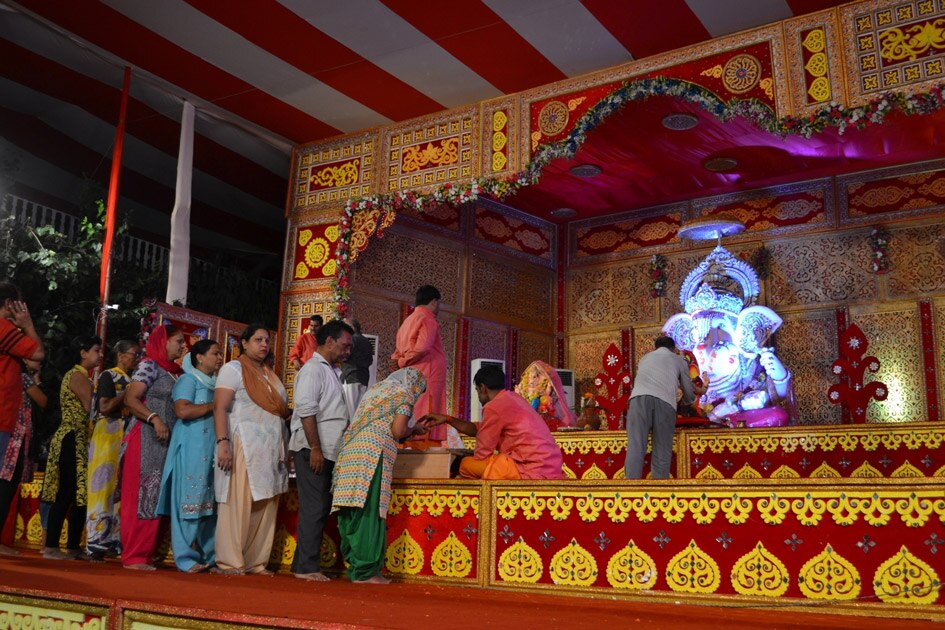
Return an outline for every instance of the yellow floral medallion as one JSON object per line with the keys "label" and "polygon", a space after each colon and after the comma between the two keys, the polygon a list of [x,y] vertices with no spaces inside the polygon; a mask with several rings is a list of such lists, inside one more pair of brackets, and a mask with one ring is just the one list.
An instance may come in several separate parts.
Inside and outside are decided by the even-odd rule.
{"label": "yellow floral medallion", "polygon": [[803,594],[810,599],[831,600],[853,600],[859,595],[861,588],[861,582],[859,574],[854,565],[834,551],[828,543],[824,551],[813,557],[801,568],[798,578],[798,585]]}
{"label": "yellow floral medallion", "polygon": [[535,583],[541,578],[543,571],[543,565],[539,554],[525,543],[521,537],[517,542],[512,545],[501,554],[498,561],[497,570],[498,577],[503,581],[513,583]]}
{"label": "yellow floral medallion", "polygon": [[933,568],[909,552],[903,545],[897,554],[880,565],[875,573],[873,581],[874,589],[879,598],[888,603],[923,604],[933,604],[938,599],[941,582]]}
{"label": "yellow floral medallion", "polygon": [[771,597],[779,597],[787,591],[790,581],[790,575],[784,564],[759,541],[753,550],[740,558],[732,568],[731,577],[731,583],[734,590],[743,595],[753,595]]}
{"label": "yellow floral medallion", "polygon": [[715,592],[720,584],[720,570],[715,561],[697,545],[692,539],[685,549],[677,554],[669,561],[666,571],[666,582],[673,591],[680,592],[709,594]]}
{"label": "yellow floral medallion", "polygon": [[450,531],[447,538],[434,549],[431,559],[431,568],[434,574],[440,577],[464,578],[470,574],[472,567],[472,557],[466,546]]}
{"label": "yellow floral medallion", "polygon": [[638,547],[632,538],[628,545],[612,556],[608,562],[607,569],[607,580],[612,587],[622,589],[649,590],[655,586],[657,579],[657,568],[652,558]]}
{"label": "yellow floral medallion", "polygon": [[579,545],[573,537],[569,544],[555,554],[552,558],[550,566],[550,575],[555,584],[571,586],[590,586],[595,582],[598,574],[597,564],[592,554]]}

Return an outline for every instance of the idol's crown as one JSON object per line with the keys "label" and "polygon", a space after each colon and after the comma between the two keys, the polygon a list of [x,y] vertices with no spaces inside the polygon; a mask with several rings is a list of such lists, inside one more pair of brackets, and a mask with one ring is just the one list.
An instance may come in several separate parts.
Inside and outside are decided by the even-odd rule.
{"label": "idol's crown", "polygon": [[695,293],[685,303],[685,311],[691,315],[705,310],[714,311],[728,312],[736,315],[740,313],[744,307],[744,303],[742,299],[730,293],[722,291],[716,292],[710,285],[703,283]]}

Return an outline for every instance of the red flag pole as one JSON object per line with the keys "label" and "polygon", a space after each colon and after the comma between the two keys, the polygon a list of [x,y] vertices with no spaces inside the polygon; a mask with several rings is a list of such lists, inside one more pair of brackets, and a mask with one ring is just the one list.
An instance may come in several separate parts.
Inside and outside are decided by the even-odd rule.
{"label": "red flag pole", "polygon": [[120,171],[131,74],[131,68],[126,66],[124,72],[123,85],[118,122],[116,129],[106,209],[105,228],[105,233],[102,251],[102,257],[100,283],[100,298],[101,304],[97,324],[97,336],[101,338],[104,347],[106,340],[107,324],[106,315],[110,291],[112,247],[114,238],[116,218],[116,211],[120,177]]}

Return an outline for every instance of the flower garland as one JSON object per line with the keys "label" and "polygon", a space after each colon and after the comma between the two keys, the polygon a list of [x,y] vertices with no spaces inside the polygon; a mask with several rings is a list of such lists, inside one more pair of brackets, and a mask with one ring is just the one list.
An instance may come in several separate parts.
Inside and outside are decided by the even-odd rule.
{"label": "flower garland", "polygon": [[888,115],[897,111],[907,115],[927,114],[945,109],[945,83],[939,84],[922,94],[887,93],[861,106],[850,108],[834,102],[807,116],[790,116],[778,118],[768,105],[757,99],[732,99],[725,102],[705,88],[687,81],[664,77],[654,77],[625,82],[578,119],[568,137],[541,146],[534,157],[521,172],[493,179],[479,178],[464,184],[446,183],[428,193],[398,191],[387,195],[377,195],[349,200],[342,214],[339,244],[336,250],[337,271],[334,283],[334,294],[338,316],[347,314],[348,289],[351,283],[348,278],[353,220],[355,212],[376,208],[393,212],[408,207],[422,213],[429,206],[444,203],[459,205],[476,200],[481,194],[500,200],[538,182],[542,171],[552,160],[572,158],[585,141],[588,133],[628,103],[656,96],[670,96],[694,103],[723,122],[739,117],[745,118],[763,130],[779,136],[796,135],[808,138],[830,127],[836,128],[841,135],[850,127],[860,129],[883,122]]}
{"label": "flower garland", "polygon": [[869,241],[872,251],[872,269],[873,273],[880,274],[887,273],[891,266],[887,253],[888,244],[890,239],[888,231],[883,226],[877,226],[872,229],[869,237]]}
{"label": "flower garland", "polygon": [[652,298],[657,298],[661,297],[665,294],[666,286],[666,276],[667,260],[663,255],[655,254],[650,259],[649,265],[650,283],[650,294]]}

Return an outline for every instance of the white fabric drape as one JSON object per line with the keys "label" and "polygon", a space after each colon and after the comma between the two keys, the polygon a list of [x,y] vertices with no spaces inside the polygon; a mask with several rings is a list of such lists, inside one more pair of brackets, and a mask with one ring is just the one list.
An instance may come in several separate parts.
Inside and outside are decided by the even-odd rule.
{"label": "white fabric drape", "polygon": [[172,305],[175,300],[186,305],[188,284],[190,255],[190,227],[193,169],[193,154],[195,109],[191,103],[184,101],[181,119],[181,129],[176,186],[175,203],[171,218],[169,264],[167,291],[165,301]]}

